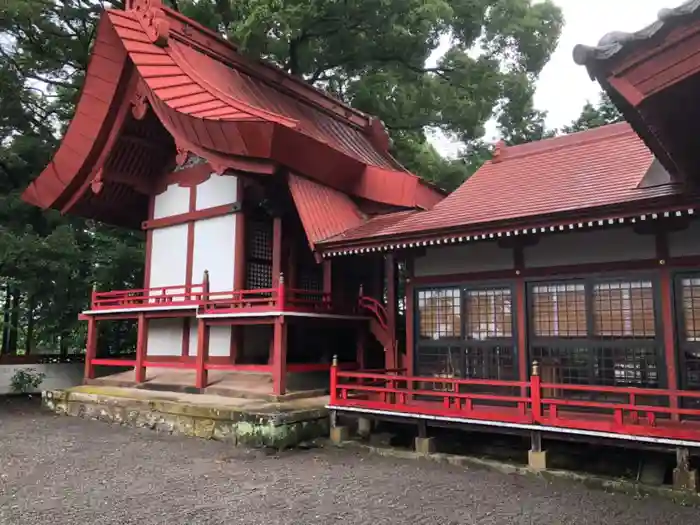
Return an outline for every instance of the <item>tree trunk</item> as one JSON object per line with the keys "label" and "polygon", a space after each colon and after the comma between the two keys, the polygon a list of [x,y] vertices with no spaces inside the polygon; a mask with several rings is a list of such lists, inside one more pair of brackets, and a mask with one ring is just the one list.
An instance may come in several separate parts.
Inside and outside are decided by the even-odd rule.
{"label": "tree trunk", "polygon": [[5,300],[3,310],[3,324],[2,347],[1,353],[5,355],[9,353],[10,325],[11,296],[9,285],[5,289]]}
{"label": "tree trunk", "polygon": [[19,328],[20,298],[20,292],[18,289],[14,289],[11,294],[10,326],[9,341],[9,353],[13,355],[17,355]]}
{"label": "tree trunk", "polygon": [[27,318],[27,326],[25,346],[25,354],[30,355],[32,350],[33,342],[34,320],[34,297],[30,297],[28,301]]}
{"label": "tree trunk", "polygon": [[68,351],[68,343],[67,339],[66,334],[64,331],[60,336],[60,341],[59,345],[60,353],[60,357],[61,361],[65,361],[67,359]]}

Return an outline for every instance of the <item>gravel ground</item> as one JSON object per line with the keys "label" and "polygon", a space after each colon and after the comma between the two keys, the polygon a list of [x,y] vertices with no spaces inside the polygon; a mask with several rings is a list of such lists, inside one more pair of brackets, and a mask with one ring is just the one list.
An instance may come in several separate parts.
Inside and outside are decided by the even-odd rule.
{"label": "gravel ground", "polygon": [[551,483],[539,479],[488,471],[439,465],[428,462],[393,459],[334,449],[291,451],[276,455],[260,451],[246,451],[214,442],[155,433],[44,413],[33,402],[0,400],[0,521],[3,525],[76,524],[188,524],[297,524],[301,525],[330,524],[521,524],[536,525],[651,524],[696,525],[699,521],[700,509],[680,506],[664,499],[635,499],[626,495],[606,493],[562,480]]}

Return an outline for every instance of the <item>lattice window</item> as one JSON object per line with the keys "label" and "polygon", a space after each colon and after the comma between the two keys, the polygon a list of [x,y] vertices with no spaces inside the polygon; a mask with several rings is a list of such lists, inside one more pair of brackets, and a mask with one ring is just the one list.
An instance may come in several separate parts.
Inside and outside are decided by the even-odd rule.
{"label": "lattice window", "polygon": [[461,306],[460,302],[461,294],[458,288],[435,290],[418,290],[419,337],[422,339],[436,340],[461,337]]}
{"label": "lattice window", "polygon": [[267,260],[272,260],[273,243],[272,240],[272,226],[268,223],[256,221],[249,221],[250,225],[249,233],[248,254],[248,258],[252,259]]}
{"label": "lattice window", "polygon": [[596,283],[593,288],[593,316],[596,335],[606,337],[654,338],[656,333],[654,307],[654,295],[652,281],[625,281]]}
{"label": "lattice window", "polygon": [[271,265],[252,262],[249,262],[247,269],[247,289],[268,289],[272,287],[272,270]]}
{"label": "lattice window", "polygon": [[[462,366],[463,360],[462,355],[463,349],[458,346],[433,346],[421,348],[416,355],[415,374],[420,377],[431,377],[449,379],[463,377],[462,370]],[[442,391],[448,389],[444,384],[438,383],[432,383],[421,386],[423,388]]]}
{"label": "lattice window", "polygon": [[467,338],[475,340],[485,340],[493,338],[512,338],[512,294],[509,288],[497,289],[469,290],[466,293],[466,316]]}
{"label": "lattice window", "polygon": [[534,335],[544,337],[585,337],[587,333],[587,323],[585,285],[581,283],[558,283],[554,284],[535,285],[532,289],[532,310]]}
{"label": "lattice window", "polygon": [[700,342],[700,278],[683,278],[681,281],[681,298],[682,304],[683,336],[686,341]]}

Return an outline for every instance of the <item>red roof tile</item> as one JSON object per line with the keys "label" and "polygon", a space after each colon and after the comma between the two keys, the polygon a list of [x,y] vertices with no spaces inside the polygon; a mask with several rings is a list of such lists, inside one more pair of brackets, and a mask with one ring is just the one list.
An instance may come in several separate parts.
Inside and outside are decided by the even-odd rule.
{"label": "red roof tile", "polygon": [[432,210],[406,214],[398,220],[385,221],[383,217],[373,219],[363,226],[333,238],[329,242],[347,242],[414,234],[459,227],[466,229],[485,228],[490,225],[515,220],[528,220],[604,207],[608,207],[675,194],[679,190],[671,184],[639,189],[640,184],[655,158],[627,123],[619,123],[587,131],[503,149],[499,158],[487,162],[457,190],[435,206]]}
{"label": "red roof tile", "polygon": [[[134,100],[147,98],[151,108],[180,149],[202,156],[218,171],[240,166],[240,158],[264,160],[287,168],[347,194],[393,206],[431,208],[443,195],[427,183],[404,169],[388,153],[388,137],[378,121],[332,98],[298,79],[262,62],[245,59],[230,43],[162,4],[161,0],[135,1],[127,2],[127,10],[106,10],[101,20],[76,115],[52,163],[26,191],[26,200],[67,212],[77,202],[102,166],[94,160],[109,153],[111,141],[118,139],[121,124],[115,125],[115,115]],[[117,86],[124,78],[138,81],[132,86]]]}
{"label": "red roof tile", "polygon": [[290,174],[288,181],[291,194],[299,214],[303,226],[312,249],[316,243],[363,224],[364,218],[355,203],[346,195],[338,191],[294,174]]}

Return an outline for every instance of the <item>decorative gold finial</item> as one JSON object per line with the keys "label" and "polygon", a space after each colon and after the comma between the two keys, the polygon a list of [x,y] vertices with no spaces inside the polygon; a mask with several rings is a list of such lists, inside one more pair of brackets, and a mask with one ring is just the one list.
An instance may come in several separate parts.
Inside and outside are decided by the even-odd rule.
{"label": "decorative gold finial", "polygon": [[281,271],[279,277],[279,284],[282,285],[284,284],[284,275]]}
{"label": "decorative gold finial", "polygon": [[532,368],[531,375],[536,377],[540,375],[539,362],[536,360],[534,360],[532,364]]}
{"label": "decorative gold finial", "polygon": [[203,281],[204,283],[208,283],[209,281],[209,274],[208,270],[205,269],[203,273]]}
{"label": "decorative gold finial", "polygon": [[332,365],[333,367],[337,367],[338,365],[338,357],[337,355],[333,355],[332,361]]}

